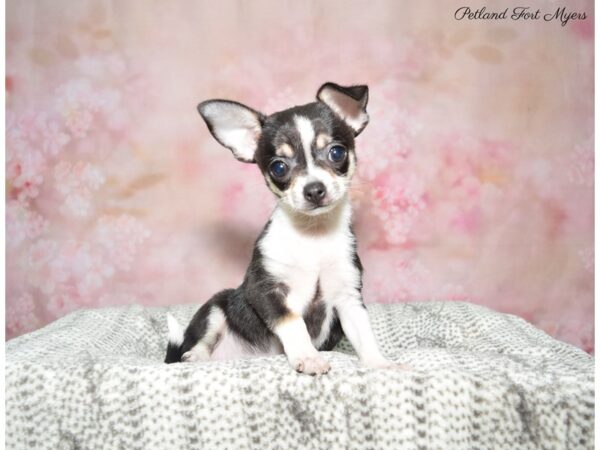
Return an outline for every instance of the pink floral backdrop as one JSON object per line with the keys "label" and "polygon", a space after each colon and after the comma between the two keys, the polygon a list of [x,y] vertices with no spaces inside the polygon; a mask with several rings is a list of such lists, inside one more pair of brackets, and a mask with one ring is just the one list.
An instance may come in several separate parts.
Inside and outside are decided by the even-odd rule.
{"label": "pink floral backdrop", "polygon": [[[76,309],[130,304],[161,305],[206,301],[214,291],[240,283],[254,240],[275,204],[255,166],[239,163],[213,140],[194,108],[199,101],[214,97],[235,98],[267,113],[312,100],[321,82],[369,83],[371,122],[358,140],[359,171],[352,190],[360,252],[366,269],[364,294],[366,302],[402,302],[434,299],[467,300],[521,316],[553,335],[593,353],[594,187],[593,118],[593,2],[568,2],[568,9],[587,14],[587,19],[568,22],[455,20],[454,13],[461,3],[374,1],[185,1],[177,2],[87,1],[7,1],[6,128],[6,330],[8,338],[31,331]],[[532,1],[530,7],[555,10],[559,3]],[[485,2],[489,10],[515,6],[504,2]]]}

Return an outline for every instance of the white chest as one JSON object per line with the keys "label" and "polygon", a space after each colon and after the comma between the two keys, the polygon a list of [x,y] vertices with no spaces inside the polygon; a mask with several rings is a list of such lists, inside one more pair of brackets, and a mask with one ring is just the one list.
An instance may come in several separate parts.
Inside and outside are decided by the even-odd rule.
{"label": "white chest", "polygon": [[348,205],[348,210],[343,212],[338,219],[326,232],[312,233],[297,228],[282,211],[275,211],[269,229],[259,244],[266,270],[280,282],[284,283],[289,289],[287,305],[293,311],[301,315],[314,297],[318,283],[322,299],[331,308],[339,298],[350,292],[355,292],[360,280],[360,273],[353,263],[354,247],[354,237],[350,230],[350,211]]}

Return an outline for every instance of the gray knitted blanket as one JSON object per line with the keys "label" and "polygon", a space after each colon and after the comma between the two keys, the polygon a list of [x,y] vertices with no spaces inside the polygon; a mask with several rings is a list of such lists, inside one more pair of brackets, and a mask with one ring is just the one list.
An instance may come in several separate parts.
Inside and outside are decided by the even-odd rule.
{"label": "gray knitted blanket", "polygon": [[344,340],[335,351],[326,353],[332,367],[330,373],[317,378],[295,373],[282,356],[220,362],[163,364],[166,341],[166,312],[171,311],[181,323],[186,323],[198,307],[189,305],[166,308],[127,307],[78,311],[44,328],[6,343],[6,444],[11,449],[355,449],[473,449],[594,448],[594,359],[583,351],[551,338],[519,318],[463,302],[431,302],[393,305],[369,305],[373,324],[384,355],[412,366],[413,371],[375,370],[362,367]]}

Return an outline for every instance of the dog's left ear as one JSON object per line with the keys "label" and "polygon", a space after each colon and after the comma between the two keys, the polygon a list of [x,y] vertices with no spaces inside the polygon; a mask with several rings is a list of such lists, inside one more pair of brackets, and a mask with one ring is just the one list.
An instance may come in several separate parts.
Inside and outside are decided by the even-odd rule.
{"label": "dog's left ear", "polygon": [[237,102],[217,99],[218,100],[210,100],[200,103],[197,108],[200,114],[207,124],[210,131],[217,141],[227,148],[229,148],[237,159],[243,162],[251,163],[255,162],[254,156],[257,149],[259,139],[262,132],[262,126],[265,119],[264,115],[248,107]]}
{"label": "dog's left ear", "polygon": [[328,82],[321,86],[317,93],[317,99],[331,108],[354,132],[355,136],[359,134],[366,126],[369,120],[366,110],[368,99],[368,86],[364,85],[359,85],[347,87],[340,86],[332,82]]}

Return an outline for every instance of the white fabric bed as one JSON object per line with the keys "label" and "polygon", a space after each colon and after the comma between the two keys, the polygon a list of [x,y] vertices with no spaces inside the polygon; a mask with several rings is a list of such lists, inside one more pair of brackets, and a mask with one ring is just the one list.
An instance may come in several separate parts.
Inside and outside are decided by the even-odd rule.
{"label": "white fabric bed", "polygon": [[173,313],[181,323],[187,323],[198,306],[190,305],[162,308],[127,307],[77,311],[44,328],[6,343],[6,448],[19,449],[308,449],[465,449],[594,448],[594,358],[574,347],[555,340],[521,319],[460,301],[369,306],[374,328],[384,353],[390,358],[412,365],[413,371],[374,370],[361,367],[346,341],[326,355],[333,367],[329,374],[315,378],[293,372],[283,356],[221,362],[162,364],[166,345],[166,311]]}

